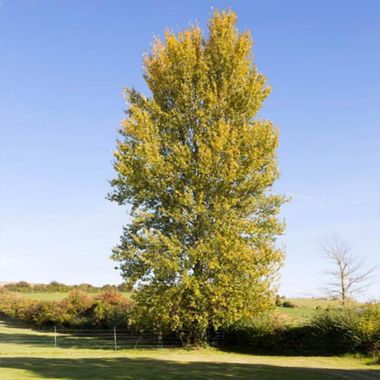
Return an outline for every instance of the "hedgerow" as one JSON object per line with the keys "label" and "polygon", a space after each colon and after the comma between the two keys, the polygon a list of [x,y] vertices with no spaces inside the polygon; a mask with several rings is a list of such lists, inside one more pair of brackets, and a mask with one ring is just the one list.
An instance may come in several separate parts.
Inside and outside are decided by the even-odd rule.
{"label": "hedgerow", "polygon": [[254,319],[242,321],[224,329],[224,345],[259,353],[288,354],[300,355],[315,354],[327,355],[359,352],[365,354],[379,355],[380,345],[380,304],[368,304],[357,307],[342,307],[319,310],[308,324],[300,325],[293,325],[284,323],[274,314],[268,313],[259,315]]}
{"label": "hedgerow", "polygon": [[117,291],[113,289],[109,289],[95,296],[92,296],[80,290],[74,290],[69,293],[68,297],[61,301],[41,301],[31,300],[13,293],[2,290],[0,293],[0,314],[12,319],[21,321],[37,327],[49,326],[76,327],[83,327],[105,328],[113,326],[128,327],[128,322],[129,314],[133,306],[132,302]]}
{"label": "hedgerow", "polygon": [[[293,325],[288,323],[278,315],[272,312],[263,313],[252,319],[241,321],[223,329],[223,344],[230,348],[260,353],[303,355],[311,354],[326,355],[354,353],[372,354],[379,361],[380,343],[380,303],[349,307],[338,307],[318,310],[308,323],[301,325]],[[130,329],[129,320],[134,304],[115,289],[110,289],[94,296],[79,290],[73,290],[63,301],[35,301],[4,290],[0,290],[0,314],[12,319],[21,321],[37,327],[54,326],[77,328],[108,328],[114,326]]]}

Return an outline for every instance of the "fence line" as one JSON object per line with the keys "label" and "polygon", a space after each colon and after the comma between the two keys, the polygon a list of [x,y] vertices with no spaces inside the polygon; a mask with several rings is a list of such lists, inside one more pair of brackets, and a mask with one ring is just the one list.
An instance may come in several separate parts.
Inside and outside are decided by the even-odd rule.
{"label": "fence line", "polygon": [[[108,349],[119,350],[117,349],[172,347],[181,347],[181,341],[177,338],[173,336],[161,337],[147,333],[136,334],[124,329],[119,330],[115,325],[113,329],[84,329],[62,328],[55,326],[51,329],[34,330],[35,334],[0,334],[0,343],[14,343],[63,348],[89,348]],[[219,332],[208,338],[211,345],[217,345],[222,341],[222,336]]]}

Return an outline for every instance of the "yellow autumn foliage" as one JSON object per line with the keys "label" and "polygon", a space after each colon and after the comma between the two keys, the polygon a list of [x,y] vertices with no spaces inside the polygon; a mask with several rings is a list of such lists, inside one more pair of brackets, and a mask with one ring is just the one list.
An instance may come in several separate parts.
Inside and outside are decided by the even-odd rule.
{"label": "yellow autumn foliage", "polygon": [[284,226],[277,217],[284,198],[271,192],[271,186],[279,175],[276,158],[278,131],[269,121],[257,119],[257,114],[270,90],[265,78],[257,69],[253,62],[251,34],[247,32],[240,33],[236,27],[236,16],[232,11],[220,12],[216,11],[209,22],[206,38],[197,25],[176,34],[166,30],[164,40],[156,39],[151,52],[144,58],[144,78],[152,94],[145,96],[133,89],[126,90],[126,97],[129,107],[128,114],[122,125],[115,155],[116,178],[112,181],[113,191],[109,198],[121,204],[130,203],[132,207],[132,221],[124,227],[120,243],[114,250],[113,258],[119,262],[124,278],[138,288],[136,295],[135,325],[162,333],[177,332],[187,343],[198,343],[204,340],[207,330],[230,324],[244,317],[249,317],[272,304],[273,280],[283,259],[283,253],[276,245],[276,236],[282,233]]}

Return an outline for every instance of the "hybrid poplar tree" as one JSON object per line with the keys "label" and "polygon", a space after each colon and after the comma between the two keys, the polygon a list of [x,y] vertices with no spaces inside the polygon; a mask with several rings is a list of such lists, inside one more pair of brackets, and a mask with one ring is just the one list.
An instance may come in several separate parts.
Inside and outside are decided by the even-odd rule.
{"label": "hybrid poplar tree", "polygon": [[197,344],[204,340],[208,329],[230,324],[242,318],[251,316],[271,305],[273,279],[283,258],[283,253],[276,245],[276,236],[282,233],[283,227],[277,216],[284,197],[270,193],[271,185],[278,177],[276,150],[278,143],[278,132],[269,121],[257,119],[256,115],[270,90],[263,75],[258,72],[253,62],[251,36],[249,32],[239,33],[236,27],[236,14],[230,12],[215,12],[208,25],[208,36],[204,37],[199,27],[194,26],[177,34],[166,31],[164,40],[156,39],[151,52],[144,58],[144,77],[152,96],[145,96],[133,89],[125,90],[129,106],[127,117],[123,122],[117,147],[114,166],[117,176],[112,182],[113,190],[109,197],[120,204],[132,204],[132,221],[124,227],[120,244],[114,249],[113,258],[119,262],[123,277],[137,288],[134,323],[160,333],[177,332],[186,343]]}

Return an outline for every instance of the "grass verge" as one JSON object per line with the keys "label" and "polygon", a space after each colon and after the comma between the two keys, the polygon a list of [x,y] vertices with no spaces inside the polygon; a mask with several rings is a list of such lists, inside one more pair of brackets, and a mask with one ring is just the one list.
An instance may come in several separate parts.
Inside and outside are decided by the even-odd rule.
{"label": "grass verge", "polygon": [[186,350],[180,349],[121,350],[86,348],[80,338],[72,337],[72,345],[68,348],[54,348],[52,332],[39,332],[4,321],[0,325],[0,378],[6,380],[41,379],[116,379],[228,379],[248,379],[269,380],[278,379],[299,380],[304,379],[317,380],[340,379],[371,380],[380,379],[380,366],[370,365],[368,359],[357,357],[306,357],[260,356],[225,352],[215,349]]}

